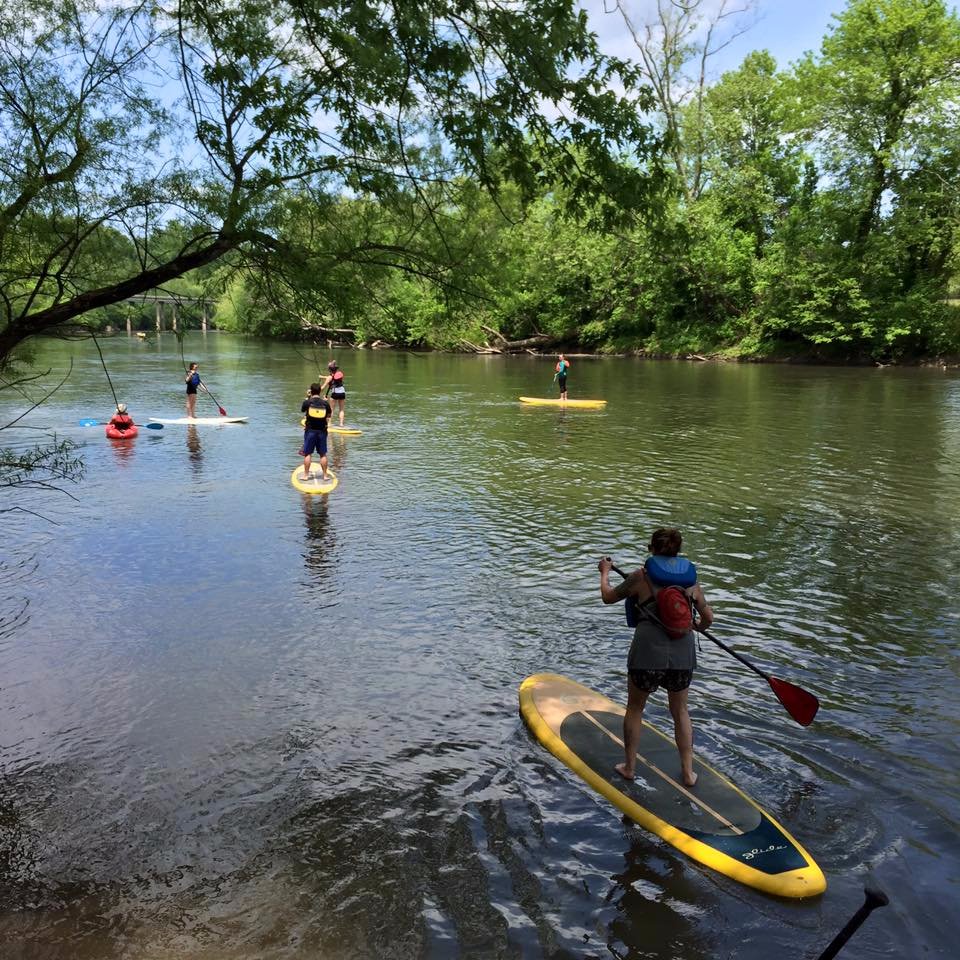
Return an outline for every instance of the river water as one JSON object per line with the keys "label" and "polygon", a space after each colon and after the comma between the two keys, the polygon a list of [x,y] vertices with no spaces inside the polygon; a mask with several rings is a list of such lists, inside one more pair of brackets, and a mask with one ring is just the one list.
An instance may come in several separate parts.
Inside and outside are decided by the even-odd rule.
{"label": "river water", "polygon": [[[92,343],[40,343],[32,398],[73,368],[64,386],[0,439],[18,447],[51,431],[80,443],[86,471],[81,482],[3,490],[0,568],[0,938],[7,956],[29,958],[575,958],[815,958],[862,901],[867,879],[891,895],[845,949],[848,958],[955,956],[960,836],[959,659],[960,376],[954,371],[828,368],[573,359],[569,396],[608,398],[603,412],[521,407],[518,395],[552,395],[552,360],[343,351],[348,418],[364,435],[331,438],[332,462],[341,484],[330,497],[309,498],[292,488],[303,390],[329,356],[278,344],[191,333],[184,348],[227,413],[251,417],[248,425],[144,430],[131,445],[115,445],[77,420],[109,415],[113,399]],[[706,642],[691,696],[698,751],[789,828],[826,871],[828,892],[809,902],[778,901],[711,872],[633,825],[534,742],[517,715],[517,686],[531,672],[559,671],[622,701],[628,633],[619,608],[600,604],[595,562],[608,553],[623,567],[638,563],[653,527],[678,525],[718,617],[714,632],[772,673],[818,694],[823,707],[811,728],[796,726],[761,679]],[[181,355],[173,336],[102,341],[113,387],[137,419],[183,415]],[[0,393],[4,424],[27,403],[8,389]],[[655,694],[647,718],[669,730],[665,698]],[[216,403],[201,394],[198,412],[216,415]]]}

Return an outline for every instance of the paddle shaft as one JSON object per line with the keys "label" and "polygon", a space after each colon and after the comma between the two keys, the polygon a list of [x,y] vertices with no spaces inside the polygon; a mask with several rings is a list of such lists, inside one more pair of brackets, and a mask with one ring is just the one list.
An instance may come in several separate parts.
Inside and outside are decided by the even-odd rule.
{"label": "paddle shaft", "polygon": [[[695,626],[695,629],[734,657],[750,669],[769,682],[771,678],[769,675],[755,665],[745,657],[704,629]],[[612,565],[612,569],[625,580],[627,575],[615,565]]]}
{"label": "paddle shaft", "polygon": [[227,412],[219,403],[219,402],[206,385],[201,379],[200,384],[208,394],[215,403],[221,416],[227,416]]}
{"label": "paddle shaft", "polygon": [[[820,706],[817,698],[805,690],[789,682],[768,674],[756,666],[752,662],[704,629],[694,624],[695,629],[758,675],[767,681],[777,698],[795,721],[804,726],[810,725]],[[626,574],[612,563],[611,568],[622,577],[626,578]]]}
{"label": "paddle shaft", "polygon": [[868,885],[864,889],[865,901],[828,946],[815,960],[832,960],[875,908],[889,904],[889,900],[886,894],[877,887]]}
{"label": "paddle shaft", "polygon": [[[79,421],[79,425],[84,426],[109,425],[109,421],[96,421],[91,419]],[[134,426],[157,430],[158,429],[163,429],[164,425],[160,423],[149,423],[145,424],[133,423]]]}

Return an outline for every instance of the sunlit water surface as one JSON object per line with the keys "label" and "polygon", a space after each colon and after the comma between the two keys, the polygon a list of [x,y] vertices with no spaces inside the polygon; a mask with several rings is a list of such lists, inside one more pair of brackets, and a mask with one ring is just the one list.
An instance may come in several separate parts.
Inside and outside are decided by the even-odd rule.
{"label": "sunlit water surface", "polygon": [[[957,632],[960,481],[960,378],[955,372],[717,365],[574,359],[570,397],[607,397],[604,412],[521,408],[519,394],[552,395],[552,361],[344,351],[349,421],[365,431],[330,443],[340,486],[329,498],[303,496],[291,486],[303,389],[329,357],[281,345],[191,333],[185,347],[228,414],[250,416],[249,425],[144,430],[132,444],[113,444],[77,420],[110,414],[111,392],[92,344],[42,343],[36,365],[51,375],[25,387],[34,398],[74,366],[65,386],[0,439],[8,447],[42,440],[41,426],[79,443],[87,470],[81,483],[3,491],[0,569],[0,937],[9,955],[27,958],[290,958],[445,957],[815,958],[862,901],[864,880],[876,880],[892,897],[847,947],[851,958],[955,956],[960,772]],[[652,528],[679,525],[717,612],[716,633],[770,671],[819,695],[823,709],[810,729],[796,726],[761,679],[706,642],[691,697],[699,751],[788,827],[822,865],[830,886],[812,902],[778,902],[701,867],[627,821],[530,738],[517,714],[517,685],[531,672],[559,671],[622,701],[628,633],[619,608],[600,604],[595,561],[605,553],[625,567],[640,561]],[[182,362],[174,337],[142,343],[122,337],[102,343],[111,381],[136,418],[182,415]],[[9,389],[0,394],[4,424],[27,405]],[[663,695],[654,696],[648,718],[669,727]],[[199,412],[216,415],[216,403],[201,395]]]}

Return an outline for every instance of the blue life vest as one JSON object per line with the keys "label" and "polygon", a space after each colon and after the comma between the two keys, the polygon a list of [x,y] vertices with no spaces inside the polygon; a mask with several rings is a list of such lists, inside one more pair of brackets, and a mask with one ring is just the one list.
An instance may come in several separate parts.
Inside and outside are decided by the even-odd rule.
{"label": "blue life vest", "polygon": [[676,556],[671,557],[652,555],[644,562],[644,569],[649,579],[657,586],[677,586],[686,588],[694,585],[697,580],[697,573],[696,566],[690,561],[684,557]]}

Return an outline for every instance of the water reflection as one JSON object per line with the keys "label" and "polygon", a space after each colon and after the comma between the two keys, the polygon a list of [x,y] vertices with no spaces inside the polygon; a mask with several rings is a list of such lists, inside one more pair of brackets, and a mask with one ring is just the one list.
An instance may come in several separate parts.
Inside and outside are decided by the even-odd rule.
{"label": "water reflection", "polygon": [[[330,494],[309,494],[303,493],[301,497],[306,526],[306,551],[303,556],[309,572],[326,576],[336,564],[335,556],[337,542],[330,525],[329,506]],[[332,494],[335,498],[343,482],[342,469],[346,461],[346,445],[341,437],[331,438],[332,442],[328,447],[328,468],[333,470],[339,481],[337,490]],[[314,457],[314,462],[319,462],[319,457]],[[316,577],[310,581],[316,583]]]}
{"label": "water reflection", "polygon": [[[316,372],[282,344],[245,349],[226,333],[204,346],[221,371],[236,369],[235,403],[258,414],[246,428],[186,434],[198,480],[176,450],[140,449],[137,484],[117,482],[111,456],[89,444],[92,469],[78,501],[26,500],[35,513],[5,513],[0,561],[0,901],[0,939],[10,957],[155,957],[296,960],[309,957],[733,958],[814,957],[862,900],[862,873],[875,865],[901,905],[857,934],[860,956],[951,956],[960,793],[956,562],[960,541],[960,385],[917,373],[609,362],[579,366],[577,394],[608,397],[609,413],[519,409],[540,361],[433,356],[423,359],[359,350],[350,362],[364,388],[351,402],[364,438],[330,437],[330,461],[341,482],[331,496],[301,496],[288,485],[298,440],[289,401]],[[681,526],[718,614],[717,634],[762,667],[821,696],[822,711],[809,729],[795,725],[760,678],[706,643],[693,699],[698,751],[787,827],[827,871],[829,887],[822,901],[784,904],[718,875],[621,820],[617,811],[517,728],[516,686],[527,673],[556,669],[622,700],[627,637],[622,610],[600,606],[595,557],[610,552],[626,567],[638,563],[650,530],[664,521]],[[102,392],[102,364],[82,343],[41,342],[41,358],[77,351],[81,363],[58,397],[65,422],[79,419]],[[144,349],[109,361],[158,413],[172,401],[161,375],[144,378]],[[149,353],[159,372],[180,364],[176,342],[167,335]],[[182,530],[205,548],[199,563],[185,562]],[[663,699],[649,708],[658,726],[670,728]],[[14,565],[18,543],[41,567]],[[102,504],[114,504],[117,521],[104,528]],[[323,636],[303,625],[324,616]],[[129,575],[131,589],[105,589]]]}
{"label": "water reflection", "polygon": [[116,439],[108,438],[108,441],[112,449],[114,458],[117,464],[125,468],[130,466],[134,453],[137,440],[133,438]]}
{"label": "water reflection", "polygon": [[617,914],[609,924],[607,946],[612,955],[620,958],[682,957],[686,960],[698,960],[714,955],[710,943],[706,942],[700,921],[704,913],[702,885],[698,877],[682,859],[652,847],[648,837],[639,835],[629,819],[623,818],[624,828],[634,833],[633,841],[624,853],[624,868],[610,878],[615,884],[606,899],[615,902]]}
{"label": "water reflection", "polygon": [[203,454],[198,431],[196,425],[188,424],[186,428],[186,445],[191,466],[195,474],[199,475],[202,471]]}

